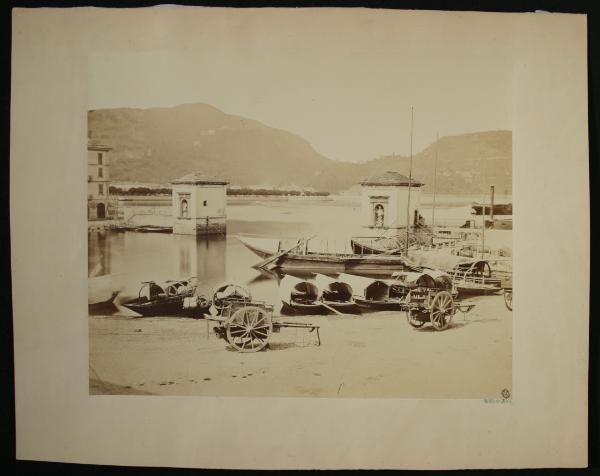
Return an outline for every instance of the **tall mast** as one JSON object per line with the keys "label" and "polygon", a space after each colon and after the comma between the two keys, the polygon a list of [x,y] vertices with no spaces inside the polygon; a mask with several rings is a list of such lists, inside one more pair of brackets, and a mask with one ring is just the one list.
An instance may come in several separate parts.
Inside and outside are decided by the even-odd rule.
{"label": "tall mast", "polygon": [[436,195],[436,191],[437,169],[438,156],[439,138],[439,132],[437,132],[436,137],[435,159],[434,166],[434,172],[433,195],[433,199],[432,222],[432,235],[435,236],[435,215]]}
{"label": "tall mast", "polygon": [[[483,189],[484,193],[482,201],[482,237],[481,254],[481,258],[485,257],[484,256],[485,231],[485,221],[486,215],[485,211],[486,205],[485,201],[486,199],[485,193],[486,187],[486,179],[485,168],[483,167]],[[482,164],[485,164],[485,159],[482,159]]]}
{"label": "tall mast", "polygon": [[408,257],[409,239],[410,217],[410,201],[412,182],[412,172],[413,138],[413,115],[414,109],[411,105],[411,118],[410,141],[410,156],[409,175],[409,179],[408,198],[407,203],[406,238],[406,248],[405,253]]}

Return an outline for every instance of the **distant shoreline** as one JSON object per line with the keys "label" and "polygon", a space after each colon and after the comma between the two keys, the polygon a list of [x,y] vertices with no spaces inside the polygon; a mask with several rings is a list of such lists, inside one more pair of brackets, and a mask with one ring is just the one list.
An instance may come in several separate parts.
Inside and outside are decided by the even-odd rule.
{"label": "distant shoreline", "polygon": [[[326,196],[298,196],[276,195],[227,195],[227,204],[243,204],[255,202],[325,202],[344,203],[350,205],[360,205],[361,199],[361,195],[353,195],[347,194],[337,195],[333,194]],[[468,195],[436,194],[436,206],[441,207],[448,206],[452,207],[469,206],[473,203],[480,203],[484,202],[489,203],[489,195],[485,197],[481,195]],[[162,194],[154,195],[113,195],[109,198],[115,199],[136,200],[162,200],[169,203],[172,195]],[[420,205],[427,208],[433,206],[433,193],[421,193]],[[503,204],[512,203],[512,196],[501,196],[496,195],[494,201],[497,204]]]}

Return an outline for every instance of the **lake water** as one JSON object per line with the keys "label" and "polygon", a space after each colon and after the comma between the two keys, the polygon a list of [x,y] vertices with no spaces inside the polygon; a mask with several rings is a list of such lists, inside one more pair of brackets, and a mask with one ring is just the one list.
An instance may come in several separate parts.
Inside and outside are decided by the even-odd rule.
{"label": "lake water", "polygon": [[[198,292],[212,296],[212,290],[224,282],[235,282],[249,288],[254,298],[274,304],[277,310],[280,304],[277,281],[264,276],[250,266],[262,260],[251,252],[236,238],[236,234],[255,234],[276,237],[288,237],[293,238],[315,236],[310,242],[310,249],[317,251],[350,251],[349,238],[353,236],[363,236],[370,234],[359,226],[360,218],[360,205],[351,200],[317,202],[313,201],[252,201],[228,205],[227,236],[203,237],[157,233],[122,232],[90,232],[88,262],[90,274],[113,274],[123,287],[122,295],[137,295],[141,281],[161,281],[197,276],[200,284]],[[448,225],[462,225],[469,216],[470,209],[464,200],[436,207],[436,223]],[[425,206],[421,206],[420,212],[431,224],[431,209],[425,200]]]}

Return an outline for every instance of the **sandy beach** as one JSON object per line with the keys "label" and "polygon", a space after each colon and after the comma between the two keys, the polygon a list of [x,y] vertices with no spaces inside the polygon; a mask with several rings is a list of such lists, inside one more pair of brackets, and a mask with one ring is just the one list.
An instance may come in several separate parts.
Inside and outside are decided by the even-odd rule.
{"label": "sandy beach", "polygon": [[378,312],[354,316],[319,316],[285,317],[286,321],[315,323],[320,326],[321,347],[316,345],[315,335],[302,330],[284,328],[273,336],[268,349],[257,353],[243,354],[236,352],[206,329],[215,325],[202,319],[170,318],[128,318],[116,316],[89,316],[90,352],[90,394],[130,394],[239,396],[457,398],[501,398],[502,389],[512,390],[512,313],[505,307],[502,294],[462,300],[477,305],[467,316],[457,311],[450,328],[437,332],[427,324],[419,331],[410,327],[403,312]]}

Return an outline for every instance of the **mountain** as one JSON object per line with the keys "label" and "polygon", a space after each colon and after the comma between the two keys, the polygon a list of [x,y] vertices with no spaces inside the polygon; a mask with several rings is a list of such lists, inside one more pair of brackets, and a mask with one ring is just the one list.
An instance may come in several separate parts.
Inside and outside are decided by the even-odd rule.
{"label": "mountain", "polygon": [[[413,157],[413,177],[424,183],[423,191],[433,192],[436,156],[437,149],[437,168],[436,189],[438,193],[461,194],[477,194],[488,191],[490,185],[494,185],[498,194],[512,194],[512,132],[500,130],[472,133],[442,137],[424,150]],[[408,176],[410,165],[410,157],[387,156],[367,162],[373,172],[382,173],[388,170],[397,170]]]}
{"label": "mountain", "polygon": [[[388,170],[396,170],[408,175],[408,157],[388,156],[357,164],[331,160],[319,153],[304,139],[287,131],[270,127],[255,120],[227,114],[207,104],[190,104],[167,108],[132,109],[128,108],[90,110],[88,114],[89,138],[114,146],[111,157],[111,176],[113,180],[124,181],[166,183],[194,170],[228,179],[233,184],[244,186],[262,184],[281,186],[292,185],[334,192],[345,190],[368,176]],[[440,138],[438,152],[438,193],[478,193],[482,184],[480,157],[501,157],[487,161],[485,168],[488,180],[495,180],[499,192],[511,189],[511,133],[507,131],[493,131]],[[432,190],[435,150],[435,143],[413,157],[413,175],[426,183],[425,190]]]}

